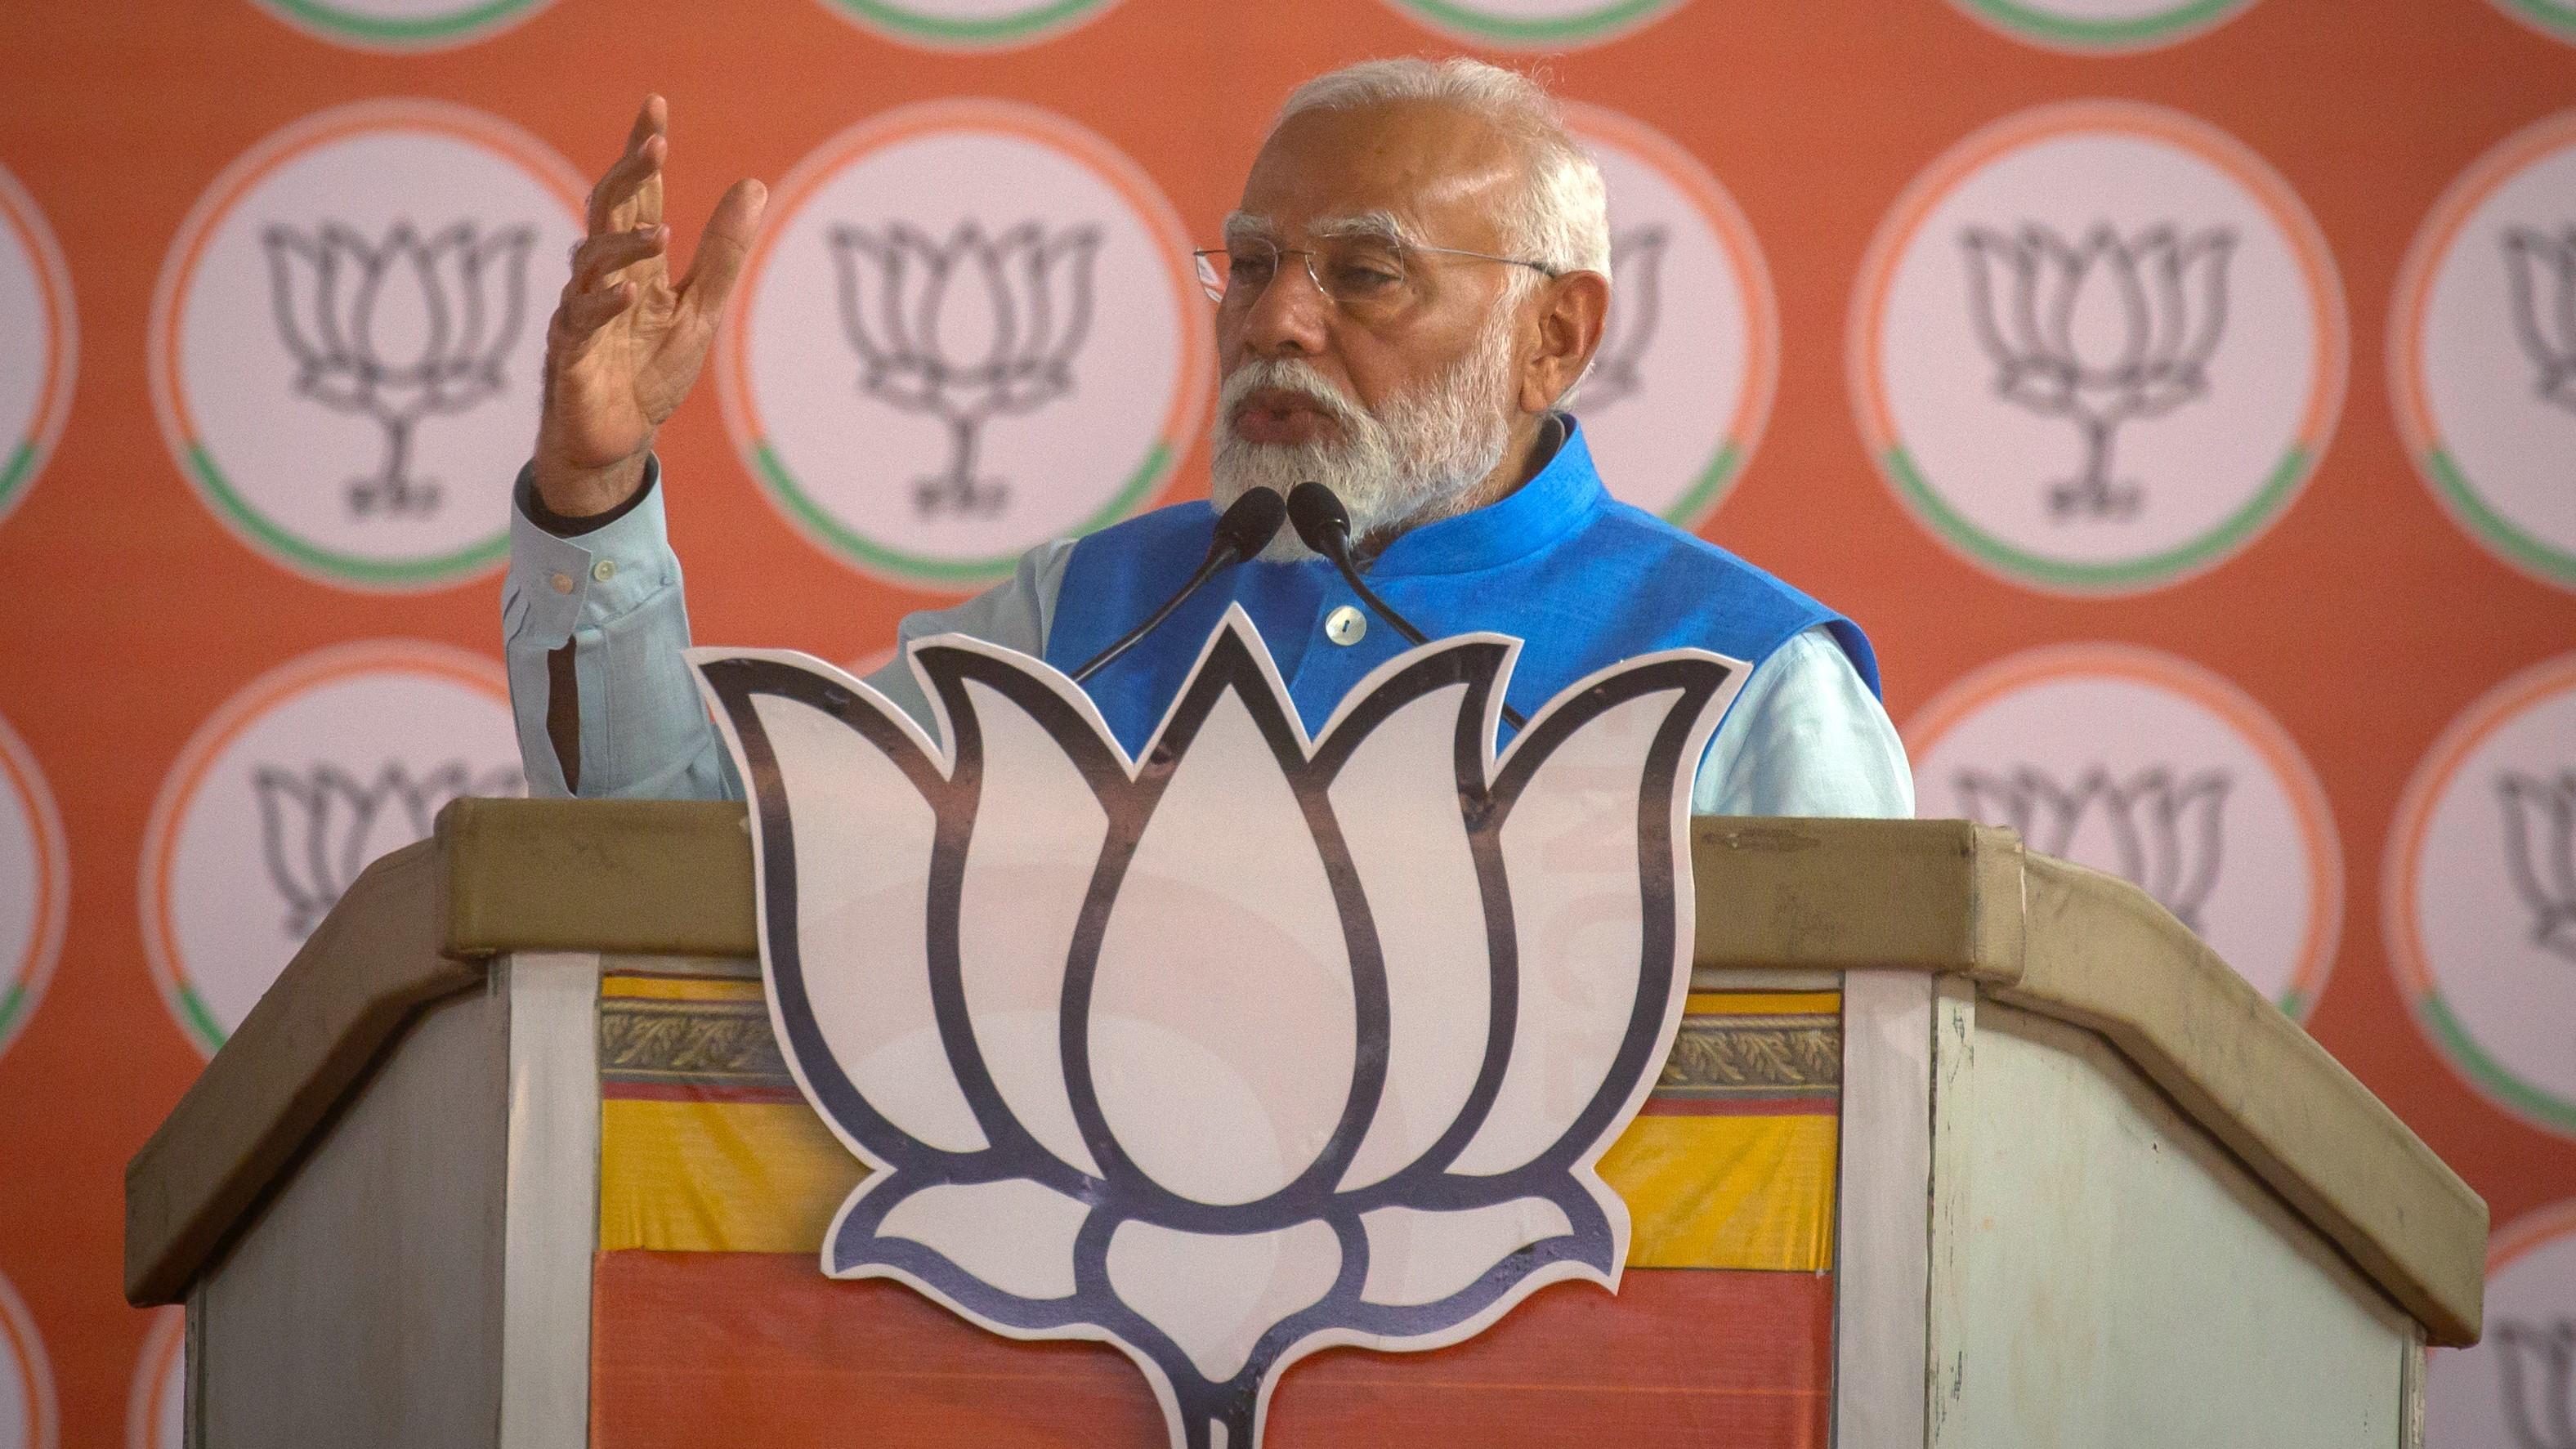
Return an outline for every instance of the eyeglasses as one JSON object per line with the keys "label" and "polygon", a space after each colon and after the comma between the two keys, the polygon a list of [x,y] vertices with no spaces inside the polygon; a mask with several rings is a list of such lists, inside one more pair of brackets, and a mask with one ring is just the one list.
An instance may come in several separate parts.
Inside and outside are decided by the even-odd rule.
{"label": "eyeglasses", "polygon": [[1246,239],[1228,247],[1194,251],[1199,279],[1208,296],[1221,305],[1250,305],[1274,281],[1283,257],[1299,257],[1315,286],[1347,314],[1361,320],[1381,319],[1399,312],[1422,298],[1427,284],[1426,258],[1433,256],[1459,257],[1533,269],[1553,280],[1562,274],[1544,263],[1461,249],[1394,243],[1373,236],[1330,239],[1312,248],[1282,248],[1266,240]]}

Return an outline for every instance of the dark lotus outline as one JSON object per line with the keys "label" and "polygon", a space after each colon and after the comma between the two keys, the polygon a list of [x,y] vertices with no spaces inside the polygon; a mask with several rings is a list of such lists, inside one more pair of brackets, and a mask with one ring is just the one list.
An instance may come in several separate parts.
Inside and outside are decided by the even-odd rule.
{"label": "dark lotus outline", "polygon": [[[1487,751],[1516,642],[1488,634],[1438,640],[1383,668],[1308,747],[1253,625],[1231,609],[1133,768],[1092,712],[1000,652],[929,639],[912,648],[913,666],[939,714],[953,763],[944,777],[891,704],[777,655],[692,660],[732,735],[761,847],[761,938],[773,1020],[808,1100],[881,1171],[865,1179],[837,1213],[822,1253],[830,1277],[894,1276],[982,1324],[1017,1337],[1106,1337],[1146,1367],[1181,1447],[1207,1449],[1220,1422],[1228,1449],[1252,1446],[1277,1372],[1305,1350],[1366,1339],[1422,1339],[1496,1317],[1546,1283],[1582,1275],[1615,1287],[1617,1231],[1573,1170],[1643,1096],[1679,970],[1671,800],[1702,717],[1739,666],[1701,651],[1671,651],[1596,674],[1553,698],[1488,772]],[[1314,1164],[1285,1187],[1249,1203],[1219,1206],[1177,1196],[1135,1167],[1111,1134],[1088,1071],[1088,1005],[1102,940],[1124,871],[1170,778],[1208,716],[1229,690],[1240,700],[1286,778],[1322,855],[1353,969],[1356,1034],[1352,1089],[1337,1127]],[[864,737],[918,789],[936,817],[926,928],[933,1013],[950,1064],[987,1146],[962,1153],[920,1144],[869,1105],[830,1054],[816,1018],[800,958],[792,808],[753,699],[761,694],[808,704]],[[1636,824],[1644,913],[1636,1004],[1599,1089],[1555,1142],[1512,1171],[1470,1178],[1447,1170],[1486,1122],[1511,1056],[1518,1015],[1518,957],[1499,833],[1528,781],[1566,738],[1616,705],[1660,693],[1677,694],[1647,753]],[[1372,918],[1325,792],[1362,740],[1402,706],[1452,684],[1466,687],[1450,752],[1484,910],[1492,977],[1484,1063],[1450,1127],[1412,1162],[1365,1188],[1333,1191],[1375,1117],[1388,1058],[1388,988]],[[957,918],[982,773],[982,735],[965,683],[991,687],[1042,726],[1086,780],[1109,821],[1100,860],[1079,915],[1065,980],[1059,1039],[1073,1116],[1102,1175],[1084,1174],[1039,1144],[1001,1098],[966,1012]],[[1208,1381],[1178,1343],[1119,1299],[1106,1276],[1110,1237],[1128,1220],[1202,1234],[1251,1234],[1321,1220],[1339,1239],[1341,1269],[1323,1297],[1266,1330],[1233,1378]],[[875,1234],[893,1208],[927,1187],[1028,1178],[1091,1207],[1074,1243],[1075,1293],[1037,1300],[993,1288],[926,1244]],[[1369,1250],[1360,1215],[1382,1207],[1461,1210],[1532,1198],[1555,1204],[1572,1230],[1516,1249],[1449,1298],[1400,1307],[1362,1302]]]}

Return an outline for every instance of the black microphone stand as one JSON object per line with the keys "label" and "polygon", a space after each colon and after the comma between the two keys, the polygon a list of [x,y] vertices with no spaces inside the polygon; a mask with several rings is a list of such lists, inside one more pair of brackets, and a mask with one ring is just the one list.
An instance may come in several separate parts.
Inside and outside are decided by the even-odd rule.
{"label": "black microphone stand", "polygon": [[[1319,482],[1305,481],[1294,487],[1287,500],[1287,517],[1308,547],[1331,563],[1356,596],[1414,646],[1428,642],[1426,635],[1378,596],[1364,580],[1352,558],[1349,539],[1350,525],[1347,510],[1336,494]],[[1526,728],[1527,720],[1506,701],[1501,704],[1501,716],[1515,731]]]}
{"label": "black microphone stand", "polygon": [[1278,492],[1255,487],[1244,494],[1220,516],[1206,556],[1187,582],[1143,621],[1072,672],[1073,682],[1080,684],[1144,638],[1221,570],[1261,553],[1282,524],[1286,510]]}

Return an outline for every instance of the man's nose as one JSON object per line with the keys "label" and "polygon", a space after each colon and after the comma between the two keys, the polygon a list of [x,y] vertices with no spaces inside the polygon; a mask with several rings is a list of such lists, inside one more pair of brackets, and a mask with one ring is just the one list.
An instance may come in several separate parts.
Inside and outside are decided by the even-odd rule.
{"label": "man's nose", "polygon": [[1283,256],[1267,286],[1252,301],[1245,318],[1242,339],[1245,350],[1259,357],[1311,356],[1325,350],[1333,303],[1315,282],[1302,257]]}

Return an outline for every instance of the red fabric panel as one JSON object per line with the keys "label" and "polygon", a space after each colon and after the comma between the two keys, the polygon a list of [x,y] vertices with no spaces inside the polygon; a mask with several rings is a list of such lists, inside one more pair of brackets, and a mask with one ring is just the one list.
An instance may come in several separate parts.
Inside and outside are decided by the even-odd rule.
{"label": "red fabric panel", "polygon": [[[1018,1343],[984,1333],[899,1284],[828,1281],[801,1255],[616,1253],[599,1256],[594,1291],[592,1438],[594,1449],[699,1449],[711,1445],[1020,1449],[1161,1445],[1166,1431],[1141,1374],[1111,1347],[1087,1343]],[[1331,1349],[1291,1367],[1276,1392],[1265,1439],[1271,1449],[1406,1445],[1724,1444],[1734,1449],[1804,1449],[1825,1444],[1831,1336],[1831,1276],[1733,1271],[1630,1270],[1616,1299],[1587,1284],[1560,1284],[1541,1291],[1476,1340],[1422,1355]]]}

